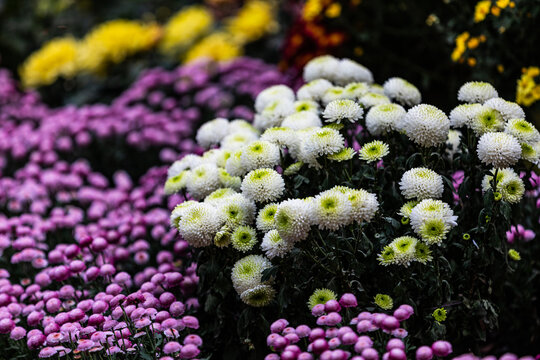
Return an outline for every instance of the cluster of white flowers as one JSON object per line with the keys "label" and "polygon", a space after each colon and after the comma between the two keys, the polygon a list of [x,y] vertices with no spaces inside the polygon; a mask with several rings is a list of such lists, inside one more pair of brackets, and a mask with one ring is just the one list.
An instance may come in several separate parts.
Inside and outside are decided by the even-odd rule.
{"label": "cluster of white flowers", "polygon": [[483,193],[493,188],[493,178],[496,177],[495,187],[495,191],[500,193],[502,199],[510,203],[519,203],[525,192],[525,186],[522,179],[519,176],[512,168],[504,168],[502,169],[492,169],[492,175],[485,175],[482,182],[482,187]]}

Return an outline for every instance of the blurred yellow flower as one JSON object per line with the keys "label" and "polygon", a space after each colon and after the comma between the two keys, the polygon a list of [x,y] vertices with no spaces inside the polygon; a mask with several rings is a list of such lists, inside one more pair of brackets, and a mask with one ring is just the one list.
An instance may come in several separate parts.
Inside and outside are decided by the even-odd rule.
{"label": "blurred yellow flower", "polygon": [[480,42],[478,38],[474,37],[472,38],[470,38],[467,42],[467,46],[469,49],[473,49],[477,48]]}
{"label": "blurred yellow flower", "polygon": [[496,2],[496,6],[502,9],[506,8],[510,3],[510,0],[497,0]]}
{"label": "blurred yellow flower", "polygon": [[67,78],[73,77],[77,70],[77,53],[78,45],[76,39],[69,37],[64,38],[57,38],[48,42],[40,49],[29,56],[19,70],[23,86],[28,87],[37,87],[43,85],[50,85],[60,76]]}
{"label": "blurred yellow flower", "polygon": [[92,72],[101,72],[108,63],[112,63],[116,64],[121,62],[127,57],[139,52],[146,51],[153,47],[159,39],[161,35],[161,28],[156,24],[144,24],[137,21],[121,20],[113,20],[102,24],[95,28],[82,40],[78,59],[79,65],[82,69]]}
{"label": "blurred yellow flower", "polygon": [[246,3],[239,11],[237,15],[231,18],[226,20],[226,31],[230,33],[239,43],[244,43],[256,40],[262,37],[266,34],[277,30],[278,25],[274,18],[275,8],[269,1],[251,0]]}
{"label": "blurred yellow flower", "polygon": [[185,61],[188,62],[201,58],[208,58],[220,61],[227,60],[240,56],[242,53],[242,46],[236,42],[230,34],[223,32],[216,32],[204,38],[198,43],[193,46],[186,54]]}
{"label": "blurred yellow flower", "polygon": [[174,15],[165,25],[163,29],[163,36],[160,41],[159,47],[162,52],[175,54],[178,51],[190,45],[200,37],[204,35],[210,30],[213,25],[213,16],[206,8],[199,6],[191,6],[182,9]]}
{"label": "blurred yellow flower", "polygon": [[307,21],[310,21],[316,18],[322,11],[324,7],[323,1],[321,0],[307,0],[303,8],[303,19]]}
{"label": "blurred yellow flower", "polygon": [[466,50],[466,43],[470,36],[469,32],[464,32],[456,37],[455,44],[456,42],[456,46],[453,51],[451,55],[452,61],[456,62],[461,59],[461,58],[463,54]]}
{"label": "blurred yellow flower", "polygon": [[486,18],[487,14],[489,14],[491,6],[491,1],[487,0],[483,1],[480,1],[476,4],[474,17],[474,21],[476,22],[480,22],[484,20]]}
{"label": "blurred yellow flower", "polygon": [[341,12],[341,4],[336,2],[330,5],[325,12],[325,15],[330,18],[335,18],[340,16]]}
{"label": "blurred yellow flower", "polygon": [[501,9],[498,7],[495,6],[491,8],[491,12],[494,16],[498,17],[500,15]]}
{"label": "blurred yellow flower", "polygon": [[523,69],[521,78],[517,81],[516,100],[517,103],[526,106],[530,106],[536,101],[540,100],[540,84],[537,84],[534,79],[536,77],[540,74],[540,67],[530,67]]}

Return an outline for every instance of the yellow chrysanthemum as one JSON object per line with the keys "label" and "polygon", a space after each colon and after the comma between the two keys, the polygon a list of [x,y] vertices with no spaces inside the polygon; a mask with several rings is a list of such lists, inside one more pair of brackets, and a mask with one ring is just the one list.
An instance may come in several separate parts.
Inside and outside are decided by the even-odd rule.
{"label": "yellow chrysanthemum", "polygon": [[233,36],[235,40],[241,43],[249,42],[259,39],[267,33],[277,30],[277,24],[274,18],[275,10],[271,3],[265,1],[255,0],[251,0],[244,5],[240,10],[236,16],[226,20],[226,30]]}
{"label": "yellow chrysanthemum", "polygon": [[113,20],[102,24],[91,31],[82,41],[79,57],[79,63],[82,69],[92,72],[101,72],[108,63],[120,63],[127,57],[139,52],[146,51],[153,47],[161,35],[161,28],[156,24],[144,24],[137,21],[121,20]]}
{"label": "yellow chrysanthemum", "polygon": [[20,74],[24,87],[37,87],[43,85],[48,85],[53,83],[60,76],[68,78],[72,77],[77,72],[77,62],[76,64],[78,44],[76,40],[70,37],[64,38],[57,38],[48,42],[40,49],[31,55],[20,68]]}
{"label": "yellow chrysanthemum", "polygon": [[216,32],[204,38],[190,49],[186,55],[185,61],[188,62],[201,58],[208,58],[220,61],[229,60],[239,56],[242,54],[242,48],[229,34],[222,32]]}
{"label": "yellow chrysanthemum", "polygon": [[474,21],[476,22],[480,22],[484,20],[489,13],[491,8],[491,1],[487,0],[483,1],[480,1],[476,4],[474,17]]}
{"label": "yellow chrysanthemum", "polygon": [[455,41],[456,45],[451,55],[452,61],[456,62],[461,59],[462,55],[466,51],[467,47],[466,43],[470,36],[469,32],[463,32],[463,33],[457,36]]}
{"label": "yellow chrysanthemum", "polygon": [[161,38],[159,46],[161,51],[165,53],[174,53],[179,49],[185,48],[209,31],[213,24],[213,16],[206,8],[199,6],[191,6],[185,8],[173,15],[165,25],[163,29],[163,37]]}
{"label": "yellow chrysanthemum", "polygon": [[531,67],[523,69],[523,74],[517,83],[517,87],[516,100],[517,103],[526,106],[531,106],[532,104],[540,99],[540,84],[536,83],[534,78],[540,74],[540,68],[536,67]]}

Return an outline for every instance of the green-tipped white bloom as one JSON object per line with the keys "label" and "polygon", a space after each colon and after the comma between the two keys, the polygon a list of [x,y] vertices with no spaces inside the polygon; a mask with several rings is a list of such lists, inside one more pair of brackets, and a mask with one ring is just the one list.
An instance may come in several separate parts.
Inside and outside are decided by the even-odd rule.
{"label": "green-tipped white bloom", "polygon": [[366,126],[371,135],[377,136],[394,130],[399,130],[401,121],[407,111],[401,106],[397,104],[380,104],[372,107],[366,115]]}
{"label": "green-tipped white bloom", "polygon": [[244,168],[242,164],[242,150],[235,150],[227,160],[225,168],[228,174],[232,176],[240,176],[244,175],[247,171]]}
{"label": "green-tipped white bloom", "polygon": [[221,216],[225,222],[232,227],[240,225],[244,225],[251,224],[255,217],[256,207],[254,202],[241,194],[235,194],[225,198],[227,199],[217,205]]}
{"label": "green-tipped white bloom", "polygon": [[260,135],[257,129],[249,122],[243,119],[236,119],[231,121],[230,122],[228,128],[229,131],[228,134],[231,134],[243,132],[248,133],[252,133],[256,135]]}
{"label": "green-tipped white bloom", "polygon": [[509,134],[513,136],[520,142],[525,142],[529,144],[532,144],[540,141],[540,132],[536,129],[534,125],[528,122],[523,119],[514,118],[514,119],[509,120],[504,129],[504,132]]}
{"label": "green-tipped white bloom", "polygon": [[353,82],[355,83],[350,83],[346,86],[345,87],[345,92],[348,96],[348,98],[351,98],[357,100],[359,99],[368,92],[369,92],[369,87],[366,83],[362,82]]}
{"label": "green-tipped white bloom", "polygon": [[219,171],[216,165],[212,164],[202,164],[191,170],[187,179],[186,187],[189,194],[196,199],[202,199],[220,187],[219,175]]}
{"label": "green-tipped white bloom", "polygon": [[290,252],[293,247],[293,242],[288,242],[282,239],[277,230],[271,230],[265,234],[263,240],[261,244],[261,248],[269,259],[276,257],[283,257]]}
{"label": "green-tipped white bloom", "polygon": [[407,81],[398,77],[394,77],[389,79],[383,84],[384,94],[390,98],[402,104],[409,106],[413,106],[419,104],[421,101],[421,93],[414,85]]}
{"label": "green-tipped white bloom", "polygon": [[239,190],[241,185],[241,178],[237,176],[232,176],[224,169],[223,168],[219,168],[219,179],[221,186],[231,188],[235,190]]}
{"label": "green-tipped white bloom", "polygon": [[257,238],[255,229],[249,226],[238,226],[234,231],[231,236],[231,243],[233,248],[237,250],[242,252],[246,252],[252,249],[257,243]]}
{"label": "green-tipped white bloom", "polygon": [[234,289],[240,294],[249,289],[251,289],[261,284],[262,272],[271,266],[271,262],[265,257],[257,255],[249,255],[237,261],[233,267],[231,276]]}
{"label": "green-tipped white bloom", "polygon": [[283,171],[283,175],[287,176],[291,176],[298,173],[304,164],[303,162],[299,161],[290,165]]}
{"label": "green-tipped white bloom", "polygon": [[328,128],[320,128],[307,133],[301,144],[301,148],[300,151],[302,155],[300,160],[304,160],[315,159],[320,156],[329,155],[339,152],[344,148],[344,137],[336,130]]}
{"label": "green-tipped white bloom", "polygon": [[332,75],[334,76],[330,79],[336,84],[344,86],[345,85],[354,82],[360,82],[373,83],[373,76],[370,70],[364,66],[350,59],[344,58],[339,61],[339,66],[337,70]]}
{"label": "green-tipped white bloom", "polygon": [[[485,175],[482,181],[482,191],[485,192],[491,189],[495,192],[500,190],[500,184],[505,180],[513,178],[519,178],[518,174],[511,168],[506,168],[497,170],[496,187],[495,191],[492,189],[492,185],[493,175]],[[490,173],[495,173],[496,169],[492,169]]]}
{"label": "green-tipped white bloom", "polygon": [[378,84],[370,84],[369,87],[369,92],[373,93],[378,94],[384,95],[384,89],[382,85]]}
{"label": "green-tipped white bloom", "polygon": [[335,74],[340,71],[340,61],[336,58],[330,55],[322,55],[324,56],[319,56],[312,59],[304,66],[303,73],[303,77],[304,81],[309,82],[313,81],[317,79],[322,79],[333,80]]}
{"label": "green-tipped white bloom", "polygon": [[332,102],[332,101],[341,100],[347,99],[352,100],[354,99],[354,96],[349,93],[347,93],[343,87],[338,86],[334,86],[326,90],[321,99],[324,106],[325,106]]}
{"label": "green-tipped white bloom", "polygon": [[300,112],[305,111],[312,112],[316,114],[320,113],[319,112],[319,104],[316,102],[312,100],[299,100],[294,102],[294,106],[295,112]]}
{"label": "green-tipped white bloom", "polygon": [[260,113],[271,103],[275,101],[283,100],[294,101],[295,99],[295,95],[292,89],[285,85],[275,85],[267,88],[259,93],[256,98],[255,103],[255,110]]}
{"label": "green-tipped white bloom", "polygon": [[288,116],[284,119],[281,126],[289,128],[293,130],[300,130],[315,127],[322,127],[322,122],[318,115],[312,112],[306,111],[295,113]]}
{"label": "green-tipped white bloom", "polygon": [[291,128],[282,126],[283,127],[275,127],[266,129],[264,133],[261,136],[260,140],[269,142],[277,145],[281,147],[291,148],[298,147],[300,140],[297,135],[295,131]]}
{"label": "green-tipped white bloom", "polygon": [[408,266],[415,258],[415,251],[418,241],[416,238],[409,236],[402,236],[404,237],[399,237],[393,240],[390,246],[394,251],[394,263],[400,265]]}
{"label": "green-tipped white bloom", "polygon": [[189,170],[185,170],[174,176],[167,179],[165,184],[164,187],[164,192],[167,196],[168,195],[175,193],[185,188],[186,186],[190,171]]}
{"label": "green-tipped white bloom", "polygon": [[493,133],[487,133],[483,135],[478,142],[477,151],[478,156],[482,163],[498,168],[504,168],[513,165],[520,159],[522,150],[518,140],[512,135],[500,132],[495,132]]}
{"label": "green-tipped white bloom", "polygon": [[450,230],[457,225],[457,219],[449,205],[439,200],[425,199],[413,208],[410,215],[411,225],[416,234],[420,236],[422,240],[429,244],[440,244]]}
{"label": "green-tipped white bloom", "polygon": [[496,110],[500,112],[503,117],[505,121],[516,118],[521,119],[525,118],[525,114],[522,108],[518,104],[513,102],[507,101],[501,98],[491,98],[484,103],[484,106],[486,106]]}
{"label": "green-tipped white bloom", "polygon": [[[522,179],[519,176],[512,168],[506,168],[504,169],[499,169],[497,172],[496,191],[500,192],[502,199],[510,203],[519,203],[525,192],[525,186]],[[482,189],[484,192],[492,188],[492,184],[493,176],[487,175],[483,177],[482,185]],[[494,168],[491,172],[495,172]]]}
{"label": "green-tipped white bloom", "polygon": [[218,231],[214,237],[214,245],[220,248],[223,248],[228,246],[231,242],[231,235],[232,235],[230,226],[226,225],[224,225]]}
{"label": "green-tipped white bloom", "polygon": [[262,168],[271,168],[279,164],[280,160],[280,151],[278,146],[272,143],[265,141],[255,141],[243,148],[240,156],[241,162],[241,167],[246,171]]}
{"label": "green-tipped white bloom", "polygon": [[190,207],[195,204],[198,204],[198,202],[191,200],[187,201],[185,201],[177,205],[172,212],[170,216],[170,225],[178,229],[179,225],[179,222],[182,216],[184,215],[186,210]]}
{"label": "green-tipped white bloom", "polygon": [[208,246],[212,244],[214,237],[223,224],[223,220],[219,212],[214,206],[203,203],[197,203],[187,207],[180,218],[178,225],[180,235],[193,247],[199,247]]}
{"label": "green-tipped white bloom", "polygon": [[525,160],[529,161],[535,164],[539,163],[540,157],[540,142],[537,142],[532,145],[530,145],[527,143],[523,143],[521,144],[522,152],[521,157]]}
{"label": "green-tipped white bloom", "polygon": [[217,118],[202,125],[197,132],[196,136],[196,140],[199,145],[205,148],[209,148],[212,144],[219,144],[224,137],[228,134],[228,129],[229,123],[227,119],[221,118]]}
{"label": "green-tipped white bloom", "polygon": [[328,289],[324,288],[319,288],[321,289],[316,289],[312,295],[310,297],[307,303],[310,310],[317,305],[321,304],[323,305],[330,300],[337,300],[337,298],[336,294],[332,291]]}
{"label": "green-tipped white bloom", "polygon": [[351,215],[352,211],[352,206],[346,195],[336,190],[329,190],[318,195],[314,198],[313,205],[314,221],[320,229],[338,230],[341,226],[349,224],[353,220]]}
{"label": "green-tipped white bloom", "polygon": [[434,106],[425,104],[420,104],[410,109],[404,117],[400,126],[402,127],[409,139],[421,146],[425,147],[436,146],[444,143],[447,139],[450,126],[450,122],[447,116],[441,110]]}
{"label": "green-tipped white bloom", "polygon": [[256,221],[256,225],[259,230],[263,232],[268,232],[275,229],[276,227],[274,218],[277,211],[278,205],[277,203],[270,203],[260,210],[257,216]]}
{"label": "green-tipped white bloom", "polygon": [[428,244],[438,244],[442,242],[442,240],[446,238],[447,234],[451,229],[451,226],[445,222],[442,218],[427,218],[420,224],[417,233],[422,239],[422,240]]}
{"label": "green-tipped white bloom", "polygon": [[500,131],[504,129],[504,121],[501,114],[496,110],[483,106],[482,105],[482,109],[477,111],[474,117],[470,121],[468,125],[475,133],[478,137],[488,132],[495,132]]}
{"label": "green-tipped white bloom", "polygon": [[240,294],[241,300],[248,305],[255,307],[263,307],[269,305],[274,298],[276,293],[274,289],[269,285],[259,285],[247,290]]}
{"label": "green-tipped white bloom", "polygon": [[230,188],[221,188],[216,190],[207,196],[205,197],[204,202],[211,205],[217,206],[223,202],[224,200],[233,195],[237,194],[237,193],[234,189]]}
{"label": "green-tipped white bloom", "polygon": [[326,122],[332,122],[339,123],[347,121],[353,123],[357,121],[362,117],[363,113],[363,108],[352,100],[345,99],[343,100],[335,100],[329,103],[326,107],[323,113],[323,116],[326,120]]}
{"label": "green-tipped white bloom", "polygon": [[244,178],[241,185],[242,193],[249,198],[257,202],[267,202],[277,200],[282,196],[285,189],[285,184],[281,175],[275,170],[267,168],[261,168],[249,172]]}
{"label": "green-tipped white bloom", "polygon": [[359,99],[359,101],[365,108],[369,108],[375,106],[383,104],[390,104],[391,100],[386,96],[382,94],[371,92],[369,92],[365,94]]}
{"label": "green-tipped white bloom", "polygon": [[400,215],[407,218],[410,217],[412,210],[418,203],[418,201],[408,201],[401,207],[399,212],[397,213]]}
{"label": "green-tipped white bloom", "polygon": [[446,152],[450,158],[452,158],[454,154],[458,152],[462,134],[459,130],[449,130],[448,137],[446,141],[446,143],[447,147]]}
{"label": "green-tipped white bloom", "polygon": [[400,182],[400,189],[403,195],[407,199],[413,199],[415,198],[419,200],[430,198],[441,198],[444,189],[442,177],[432,170],[421,167],[409,170],[404,173]]}
{"label": "green-tipped white bloom", "polygon": [[204,162],[200,156],[192,154],[188,154],[181,159],[176,161],[169,167],[167,177],[170,178],[175,176],[179,174],[183,171],[192,169],[202,164]]}
{"label": "green-tipped white bloom", "polygon": [[275,100],[269,103],[260,114],[256,114],[254,120],[253,124],[257,129],[262,130],[272,127],[280,126],[282,121],[289,115],[295,113],[294,105],[293,101],[286,99],[278,99],[280,100]]}
{"label": "green-tipped white bloom", "polygon": [[325,79],[316,79],[307,83],[298,89],[297,94],[297,98],[300,100],[305,100],[320,101],[322,97],[327,90],[333,86],[332,83]]}
{"label": "green-tipped white bloom", "polygon": [[472,81],[474,82],[468,82],[461,86],[458,92],[458,100],[461,101],[471,103],[483,103],[488,100],[492,98],[497,98],[498,94],[495,88],[490,84],[486,82]]}
{"label": "green-tipped white bloom", "polygon": [[226,162],[229,157],[230,157],[231,153],[231,151],[219,149],[212,149],[207,151],[202,155],[202,159],[204,163],[208,163],[213,164],[219,167],[225,167]]}
{"label": "green-tipped white bloom", "polygon": [[364,222],[370,222],[375,215],[378,210],[379,204],[376,195],[368,192],[363,189],[352,189],[344,187],[334,187],[333,189],[341,192],[347,196],[347,198],[351,204],[351,216],[353,220],[359,223]]}
{"label": "green-tipped white bloom", "polygon": [[252,142],[257,140],[259,137],[257,133],[248,131],[239,131],[237,132],[231,133],[224,137],[221,143],[221,149],[230,151],[234,151],[238,150]]}
{"label": "green-tipped white bloom", "polygon": [[376,140],[371,142],[364,144],[359,152],[359,156],[361,160],[367,161],[368,163],[381,160],[385,156],[389,154],[389,147],[386,143]]}
{"label": "green-tipped white bloom", "polygon": [[450,113],[449,117],[450,123],[453,128],[458,128],[470,124],[473,120],[478,112],[485,108],[480,104],[475,103],[473,104],[465,104],[459,105],[453,109]]}
{"label": "green-tipped white bloom", "polygon": [[313,212],[309,204],[300,199],[293,199],[291,200],[287,200],[279,204],[276,213],[274,217],[276,229],[284,240],[291,242],[295,242],[303,240],[308,236],[313,216]]}
{"label": "green-tipped white bloom", "polygon": [[432,261],[433,257],[431,255],[431,250],[427,244],[421,242],[417,242],[415,250],[415,261],[425,264],[428,262]]}
{"label": "green-tipped white bloom", "polygon": [[336,153],[327,156],[328,159],[334,161],[340,162],[342,161],[346,161],[352,159],[356,153],[356,151],[351,148],[345,148],[340,151]]}

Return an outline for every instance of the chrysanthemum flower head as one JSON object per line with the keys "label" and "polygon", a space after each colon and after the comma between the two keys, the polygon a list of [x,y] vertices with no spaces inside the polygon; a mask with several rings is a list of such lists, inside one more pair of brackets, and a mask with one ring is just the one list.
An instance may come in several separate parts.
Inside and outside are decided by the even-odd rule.
{"label": "chrysanthemum flower head", "polygon": [[349,99],[347,100],[354,100],[354,95],[350,94],[345,91],[345,88],[338,86],[331,86],[333,87],[327,89],[323,95],[321,100],[324,106],[326,106],[333,101]]}
{"label": "chrysanthemum flower head", "polygon": [[170,220],[170,225],[178,229],[179,225],[179,222],[181,218],[189,207],[195,204],[198,204],[198,202],[192,200],[186,201],[185,201],[177,205],[171,213]]}
{"label": "chrysanthemum flower head", "polygon": [[496,90],[490,83],[484,82],[475,81],[473,82],[468,82],[461,86],[458,92],[458,100],[461,101],[471,103],[483,103],[489,99],[498,97],[498,94]]}
{"label": "chrysanthemum flower head", "polygon": [[337,302],[337,296],[332,290],[325,288],[319,288],[321,289],[316,289],[313,294],[309,297],[308,303],[307,303],[310,310],[316,305],[320,304],[324,305],[325,304],[330,300],[336,300]]}
{"label": "chrysanthemum flower head", "polygon": [[428,262],[432,261],[433,257],[431,255],[431,250],[428,245],[422,242],[417,242],[415,249],[415,256],[414,260],[423,264],[425,264]]}
{"label": "chrysanthemum flower head", "polygon": [[400,130],[400,125],[402,118],[406,115],[406,110],[401,106],[397,104],[382,104],[371,107],[366,117],[366,126],[371,135],[377,136],[395,130]]}
{"label": "chrysanthemum flower head", "polygon": [[389,310],[392,309],[393,305],[393,300],[389,295],[383,294],[378,294],[374,297],[374,301],[376,305],[385,310]]}
{"label": "chrysanthemum flower head", "polygon": [[385,143],[379,140],[377,140],[364,144],[359,153],[359,158],[369,163],[372,162],[381,160],[385,156],[389,154],[389,146]]}
{"label": "chrysanthemum flower head", "polygon": [[492,98],[488,100],[482,105],[499,111],[503,117],[504,121],[508,121],[515,118],[521,119],[525,119],[525,114],[522,108],[518,104],[513,102],[507,101],[501,98]]}
{"label": "chrysanthemum flower head", "polygon": [[225,168],[228,174],[232,176],[239,176],[243,175],[248,171],[242,167],[242,150],[235,150],[227,160]]}
{"label": "chrysanthemum flower head", "polygon": [[425,199],[413,208],[410,215],[411,225],[416,234],[420,236],[422,240],[428,244],[440,244],[444,240],[451,229],[457,225],[457,219],[449,205],[439,200]]}
{"label": "chrysanthemum flower head", "polygon": [[256,230],[249,226],[238,226],[234,231],[231,236],[231,243],[233,248],[237,250],[242,252],[246,252],[250,250],[254,247],[257,242]]}
{"label": "chrysanthemum flower head", "polygon": [[290,252],[293,247],[293,244],[282,239],[277,230],[271,230],[265,234],[263,240],[261,244],[261,248],[269,259],[276,257],[283,257]]}
{"label": "chrysanthemum flower head", "polygon": [[447,234],[450,230],[450,226],[441,218],[434,217],[425,219],[419,226],[419,234],[423,240],[428,244],[439,244],[444,239],[445,239]]}
{"label": "chrysanthemum flower head", "polygon": [[401,207],[399,212],[397,213],[400,215],[404,217],[409,217],[412,210],[418,203],[418,201],[408,201]]}
{"label": "chrysanthemum flower head", "polygon": [[444,189],[442,177],[432,170],[421,167],[409,170],[403,174],[400,184],[400,189],[403,195],[407,199],[417,198],[419,200],[430,198],[441,198]]}
{"label": "chrysanthemum flower head", "polygon": [[265,202],[277,200],[282,196],[285,189],[285,184],[281,175],[275,170],[267,168],[262,168],[253,170],[246,175],[243,180],[241,185],[242,193],[249,198],[257,202]]}
{"label": "chrysanthemum flower head", "polygon": [[443,322],[447,317],[447,313],[446,309],[442,308],[436,308],[432,314],[433,318],[438,322]]}
{"label": "chrysanthemum flower head", "polygon": [[349,148],[347,147],[336,153],[327,156],[328,159],[334,161],[340,162],[342,161],[346,161],[352,159],[356,153],[355,149]]}
{"label": "chrysanthemum flower head", "polygon": [[410,109],[403,118],[401,124],[402,128],[410,139],[421,146],[425,147],[436,146],[445,142],[448,136],[448,132],[450,127],[450,122],[447,116],[439,109],[434,106],[425,104],[420,104]]}
{"label": "chrysanthemum flower head", "polygon": [[336,84],[340,85],[344,85],[348,84],[352,82],[358,82],[373,83],[373,76],[370,70],[364,66],[350,59],[344,58],[339,61],[339,66],[333,75],[332,79]]}
{"label": "chrysanthemum flower head", "polygon": [[[307,160],[325,155],[330,155],[341,151],[344,147],[344,137],[336,130],[328,128],[321,128],[319,129],[315,129],[307,133],[301,144],[301,152],[305,158]],[[299,159],[303,161],[305,159]]]}
{"label": "chrysanthemum flower head", "polygon": [[495,132],[500,131],[504,129],[504,121],[501,114],[496,110],[483,106],[482,105],[482,109],[477,111],[474,117],[470,120],[468,124],[470,128],[474,131],[477,136],[480,136],[488,132]]}
{"label": "chrysanthemum flower head", "polygon": [[334,75],[340,71],[340,61],[336,58],[330,55],[323,55],[315,58],[309,61],[304,67],[303,71],[303,75],[304,81],[309,82],[318,79],[324,79],[331,80],[336,76]]}
{"label": "chrysanthemum flower head", "polygon": [[230,188],[220,188],[211,193],[206,197],[205,196],[204,203],[205,203],[216,206],[229,197],[238,193],[234,189]]}
{"label": "chrysanthemum flower head", "polygon": [[414,260],[415,254],[415,249],[418,242],[416,238],[409,236],[402,236],[394,239],[390,245],[394,251],[395,257],[395,263],[408,266],[410,262]]}
{"label": "chrysanthemum flower head", "polygon": [[394,77],[387,80],[383,85],[384,90],[384,94],[390,98],[402,104],[409,106],[413,106],[419,104],[421,101],[421,96],[420,92],[414,85],[407,81],[398,77]]}
{"label": "chrysanthemum flower head", "polygon": [[188,154],[181,159],[176,161],[170,166],[168,170],[167,177],[170,178],[175,176],[179,174],[185,170],[190,170],[204,163],[200,156],[192,154]]}
{"label": "chrysanthemum flower head", "polygon": [[517,176],[515,177],[509,178],[502,180],[499,186],[501,195],[502,195],[502,199],[510,203],[514,204],[520,202],[525,192],[525,187],[522,179]]}
{"label": "chrysanthemum flower head", "polygon": [[247,290],[255,287],[261,285],[262,273],[264,270],[271,267],[270,261],[265,257],[258,255],[249,255],[237,261],[233,267],[231,276],[234,289],[240,294]]}
{"label": "chrysanthemum flower head", "polygon": [[297,147],[300,141],[295,131],[288,127],[283,126],[279,127],[274,127],[266,129],[264,133],[261,136],[260,140],[269,142],[277,145],[281,147],[292,148]]}
{"label": "chrysanthemum flower head", "polygon": [[278,146],[272,143],[265,141],[255,141],[250,144],[242,148],[242,152],[240,156],[241,162],[241,167],[247,171],[262,168],[271,168],[279,164],[280,160],[280,151]]}
{"label": "chrysanthemum flower head", "polygon": [[289,115],[295,112],[294,106],[294,102],[292,100],[285,99],[275,100],[269,103],[264,109],[261,113],[256,113],[253,124],[256,128],[260,130],[264,130],[271,127],[280,126],[282,121]]}
{"label": "chrysanthemum flower head", "polygon": [[320,229],[325,229],[336,230],[352,221],[351,213],[352,211],[352,206],[346,195],[334,190],[328,190],[316,196],[313,202],[314,221]]}
{"label": "chrysanthemum flower head", "polygon": [[363,113],[362,107],[352,100],[345,99],[343,100],[335,100],[329,103],[324,110],[323,115],[327,122],[334,122],[339,123],[347,121],[353,123],[357,121],[362,117]]}
{"label": "chrysanthemum flower head", "polygon": [[318,115],[312,112],[308,111],[303,111],[301,112],[295,113],[288,116],[284,119],[281,125],[283,127],[289,128],[293,130],[300,130],[315,127],[322,127],[322,122]]}
{"label": "chrysanthemum flower head", "polygon": [[276,228],[282,238],[290,242],[295,242],[303,240],[308,236],[312,219],[312,210],[309,204],[300,199],[294,199],[290,200],[287,200],[279,204],[274,219]]}
{"label": "chrysanthemum flower head", "polygon": [[201,247],[211,245],[215,235],[222,225],[223,221],[218,210],[214,206],[203,203],[199,203],[191,205],[187,208],[181,217],[178,226],[180,234],[192,247]]}
{"label": "chrysanthemum flower head", "polygon": [[359,100],[359,103],[363,105],[366,108],[371,108],[371,107],[383,104],[390,104],[391,100],[386,96],[382,94],[377,93],[370,91],[362,96]]}
{"label": "chrysanthemum flower head", "polygon": [[539,162],[540,158],[540,141],[535,143],[532,145],[527,144],[529,143],[521,143],[522,152],[521,156],[523,159],[536,164]]}
{"label": "chrysanthemum flower head", "polygon": [[202,199],[220,187],[219,175],[219,171],[217,166],[213,164],[202,164],[190,171],[187,180],[186,187],[189,194],[196,199]]}
{"label": "chrysanthemum flower head", "polygon": [[258,134],[250,131],[235,131],[237,132],[230,133],[223,138],[220,144],[222,150],[227,150],[233,152],[240,149],[246,145],[254,141],[258,140],[259,137]]}
{"label": "chrysanthemum flower head", "polygon": [[263,307],[269,305],[274,298],[276,293],[274,289],[269,285],[258,285],[241,293],[240,297],[242,301],[248,305],[255,307]]}
{"label": "chrysanthemum flower head", "polygon": [[219,173],[218,175],[219,181],[221,185],[222,186],[230,188],[234,190],[239,190],[241,185],[241,178],[238,176],[232,176],[223,168],[219,168]]}
{"label": "chrysanthemum flower head", "polygon": [[369,86],[364,82],[353,82],[345,86],[345,93],[347,94],[348,98],[351,98],[357,100],[359,99],[368,92],[369,92]]}
{"label": "chrysanthemum flower head", "polygon": [[263,232],[268,232],[275,229],[275,220],[274,218],[278,208],[278,204],[274,203],[270,203],[260,210],[257,216],[256,223],[257,229]]}
{"label": "chrysanthemum flower head", "polygon": [[483,105],[476,103],[472,104],[465,104],[459,105],[453,109],[450,113],[449,117],[450,123],[453,128],[458,128],[470,124],[473,120],[478,112],[484,109]]}
{"label": "chrysanthemum flower head", "polygon": [[523,119],[514,118],[509,120],[504,129],[504,132],[509,134],[515,137],[518,141],[527,143],[532,144],[540,141],[540,132],[536,129],[534,125],[528,122]]}
{"label": "chrysanthemum flower head", "polygon": [[319,78],[321,79],[316,79],[309,82],[298,89],[297,94],[297,98],[300,100],[304,100],[321,101],[322,97],[327,90],[333,86],[332,83],[325,79]]}
{"label": "chrysanthemum flower head", "polygon": [[319,112],[319,107],[318,103],[312,100],[299,100],[294,102],[294,106],[295,112],[300,112],[305,111],[312,112],[316,114],[320,113]]}
{"label": "chrysanthemum flower head", "polygon": [[226,224],[217,232],[214,238],[214,245],[221,248],[228,246],[231,242],[231,236],[232,234],[230,226]]}
{"label": "chrysanthemum flower head", "polygon": [[186,187],[187,181],[189,177],[189,170],[185,170],[176,175],[171,177],[166,180],[164,187],[164,192],[167,196],[168,195],[178,192]]}
{"label": "chrysanthemum flower head", "polygon": [[[379,203],[375,194],[370,193],[363,189],[348,189],[344,194],[346,195],[352,207],[351,215],[353,220],[359,223],[364,222],[370,222],[375,215],[378,210]],[[339,190],[339,187],[334,188],[335,189]]]}
{"label": "chrysanthemum flower head", "polygon": [[497,173],[496,180],[496,189],[492,189],[492,184],[493,176],[488,174],[483,177],[482,184],[482,191],[485,192],[491,189],[495,192],[500,190],[500,185],[502,181],[509,180],[515,178],[519,179],[519,175],[511,168],[505,168],[503,169],[492,169],[491,172],[492,174]]}
{"label": "chrysanthemum flower head", "polygon": [[490,165],[496,168],[504,168],[513,165],[520,159],[522,150],[518,140],[512,135],[500,132],[491,132],[485,134],[479,139],[477,147],[477,153],[480,160],[485,164]]}
{"label": "chrysanthemum flower head", "polygon": [[267,88],[259,93],[255,101],[255,110],[260,113],[272,102],[281,100],[285,100],[294,101],[295,97],[294,91],[285,85],[275,85]]}
{"label": "chrysanthemum flower head", "polygon": [[218,208],[220,215],[226,223],[233,227],[240,225],[246,225],[251,223],[255,216],[256,207],[254,202],[241,194],[236,194],[229,196],[225,201],[218,203]]}
{"label": "chrysanthemum flower head", "polygon": [[205,148],[209,148],[212,144],[219,144],[224,137],[228,134],[228,129],[229,123],[227,119],[221,118],[217,118],[204,124],[198,129],[196,136],[196,140],[199,145]]}
{"label": "chrysanthemum flower head", "polygon": [[377,258],[380,264],[384,266],[386,266],[397,263],[396,262],[396,255],[395,251],[393,247],[389,245],[388,245],[383,248],[383,249]]}

